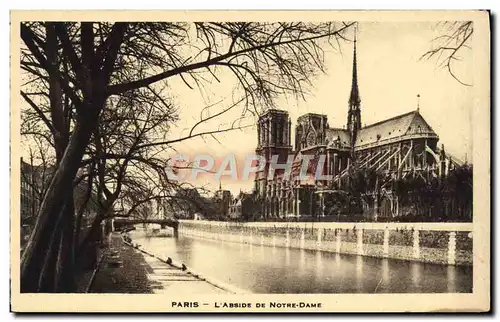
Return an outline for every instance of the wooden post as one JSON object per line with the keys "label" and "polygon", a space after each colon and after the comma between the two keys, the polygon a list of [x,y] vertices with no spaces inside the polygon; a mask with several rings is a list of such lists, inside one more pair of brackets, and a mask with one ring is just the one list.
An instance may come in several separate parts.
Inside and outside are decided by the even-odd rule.
{"label": "wooden post", "polygon": [[290,240],[289,231],[287,228],[286,233],[285,247],[288,247],[286,248],[290,247]]}
{"label": "wooden post", "polygon": [[305,232],[303,228],[301,231],[300,244],[300,248],[303,249],[305,248]]}

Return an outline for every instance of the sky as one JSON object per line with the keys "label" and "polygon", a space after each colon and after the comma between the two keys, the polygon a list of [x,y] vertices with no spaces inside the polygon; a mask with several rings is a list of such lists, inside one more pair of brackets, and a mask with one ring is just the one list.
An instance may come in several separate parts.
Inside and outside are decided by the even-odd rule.
{"label": "sky", "polygon": [[[433,46],[432,40],[443,33],[442,27],[436,27],[436,22],[375,22],[360,22],[358,26],[357,39],[358,81],[361,98],[361,116],[363,125],[367,125],[417,109],[419,103],[420,112],[440,138],[439,145],[444,144],[446,151],[465,161],[466,153],[468,162],[472,163],[472,125],[473,88],[462,85],[450,76],[446,68],[440,68],[437,59],[420,60],[421,56]],[[297,117],[308,112],[326,114],[331,127],[341,127],[346,124],[348,101],[351,86],[352,72],[353,46],[352,42],[346,42],[341,44],[341,52],[325,48],[326,73],[315,78],[314,86],[305,100],[297,100],[293,97],[280,97],[275,104],[277,108],[288,111],[292,121],[292,133],[295,126]],[[235,153],[237,162],[255,150],[257,143],[257,132],[255,127],[218,134],[216,138],[194,139],[182,142],[177,150],[191,157],[199,153],[207,153],[219,159],[225,158],[228,154]],[[180,119],[176,130],[180,135],[200,118],[201,107],[218,101],[229,95],[228,89],[234,85],[233,79],[221,77],[221,84],[214,84],[202,93],[197,90],[191,90],[181,84],[177,84],[175,101],[179,104]],[[235,194],[241,190],[250,191],[254,185],[252,180],[233,180],[230,176],[222,177],[220,182],[212,175],[201,175],[196,181],[190,180],[193,184],[215,190],[221,185]],[[466,51],[460,56],[463,60],[454,64],[454,70],[463,82],[472,84],[473,67],[472,49]],[[217,121],[222,123],[235,119],[238,115],[236,111]],[[221,106],[227,106],[231,100],[231,96],[224,100]],[[417,94],[421,96],[417,104]]]}

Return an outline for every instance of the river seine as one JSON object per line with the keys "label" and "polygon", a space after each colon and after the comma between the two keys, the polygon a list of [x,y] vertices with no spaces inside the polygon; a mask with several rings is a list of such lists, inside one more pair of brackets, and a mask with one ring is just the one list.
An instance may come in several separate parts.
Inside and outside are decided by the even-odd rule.
{"label": "river seine", "polygon": [[160,237],[144,238],[137,232],[132,234],[133,240],[154,254],[168,256],[205,275],[254,293],[443,293],[472,292],[472,268],[437,265],[388,259],[381,259],[350,255],[343,255],[332,253],[226,242],[181,235],[177,238]]}

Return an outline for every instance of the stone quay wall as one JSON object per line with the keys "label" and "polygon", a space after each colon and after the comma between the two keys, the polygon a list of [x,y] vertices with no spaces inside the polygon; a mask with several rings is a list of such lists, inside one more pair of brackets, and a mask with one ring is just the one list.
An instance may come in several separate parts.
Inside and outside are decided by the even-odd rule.
{"label": "stone quay wall", "polygon": [[192,220],[180,220],[179,225],[179,234],[224,241],[276,247],[285,247],[299,249],[313,250],[374,257],[425,262],[439,264],[472,266],[473,248],[472,223],[372,223],[280,222],[256,222],[244,223]]}

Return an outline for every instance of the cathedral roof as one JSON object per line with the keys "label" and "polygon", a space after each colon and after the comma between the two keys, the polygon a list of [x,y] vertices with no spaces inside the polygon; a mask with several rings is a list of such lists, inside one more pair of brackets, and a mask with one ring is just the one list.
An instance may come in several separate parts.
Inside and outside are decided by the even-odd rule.
{"label": "cathedral roof", "polygon": [[370,145],[379,145],[387,143],[390,140],[404,139],[404,137],[411,135],[423,135],[437,138],[437,135],[427,122],[423,119],[418,110],[416,110],[379,122],[364,127],[359,131],[356,142],[355,147],[360,148]]}

